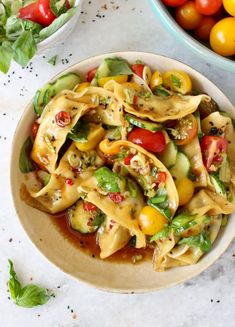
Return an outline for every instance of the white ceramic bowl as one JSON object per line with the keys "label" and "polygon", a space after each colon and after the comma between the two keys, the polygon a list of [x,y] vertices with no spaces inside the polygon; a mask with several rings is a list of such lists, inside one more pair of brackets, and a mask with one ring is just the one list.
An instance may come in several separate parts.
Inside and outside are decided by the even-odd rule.
{"label": "white ceramic bowl", "polygon": [[[18,163],[21,146],[30,133],[31,125],[35,118],[32,102],[27,106],[16,130],[12,146],[11,169],[11,184],[13,197],[16,211],[22,225],[29,237],[37,248],[53,263],[65,272],[76,278],[101,289],[117,292],[146,292],[168,287],[182,282],[196,276],[208,267],[217,259],[221,256],[235,236],[235,214],[233,219],[229,219],[228,224],[224,230],[220,234],[211,251],[207,254],[195,265],[174,268],[164,272],[154,272],[151,262],[144,262],[136,265],[125,263],[120,264],[103,261],[88,256],[82,252],[66,239],[62,235],[51,221],[46,214],[28,206],[20,199],[19,189],[23,180],[23,176],[19,170]],[[165,57],[149,53],[133,52],[120,52],[93,57],[76,64],[62,73],[73,71],[79,72],[83,77],[88,70],[99,65],[104,58],[108,56],[119,56],[126,59],[132,63],[139,59],[148,64],[154,69],[162,71],[177,69],[185,71],[191,76],[195,88],[207,93],[213,97],[223,109],[231,114],[234,114],[234,109],[232,105],[223,93],[211,82],[205,77],[190,67],[178,61]]]}
{"label": "white ceramic bowl", "polygon": [[75,0],[75,4],[74,6],[78,7],[78,9],[74,15],[60,28],[53,34],[49,37],[41,42],[37,44],[37,54],[42,54],[45,50],[50,49],[56,46],[57,44],[62,42],[66,40],[74,28],[78,20],[81,10],[82,0]]}

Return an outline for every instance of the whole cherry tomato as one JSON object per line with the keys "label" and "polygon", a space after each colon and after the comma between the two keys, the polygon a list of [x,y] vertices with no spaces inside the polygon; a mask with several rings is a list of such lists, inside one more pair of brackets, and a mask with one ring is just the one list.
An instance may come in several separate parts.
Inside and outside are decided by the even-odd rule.
{"label": "whole cherry tomato", "polygon": [[205,16],[207,17],[203,17],[201,22],[199,26],[194,30],[194,33],[197,38],[201,40],[208,41],[210,37],[210,33],[212,28],[216,23],[216,21],[213,17],[209,17]]}
{"label": "whole cherry tomato", "polygon": [[176,20],[181,27],[187,30],[189,30],[194,29],[198,27],[202,19],[202,15],[196,10],[195,3],[192,1],[188,1],[181,6],[179,6],[176,10]]}
{"label": "whole cherry tomato", "polygon": [[222,4],[222,0],[196,0],[195,2],[196,10],[200,13],[204,15],[212,15],[216,13],[220,8]]}
{"label": "whole cherry tomato", "polygon": [[179,6],[185,3],[187,0],[162,0],[162,1],[166,6],[175,7]]}
{"label": "whole cherry tomato", "polygon": [[225,9],[230,15],[235,17],[235,0],[223,0],[223,5]]}
{"label": "whole cherry tomato", "polygon": [[142,64],[135,64],[131,66],[131,68],[135,74],[139,76],[141,78],[143,77],[143,73],[144,65]]}
{"label": "whole cherry tomato", "polygon": [[160,152],[164,150],[166,143],[164,135],[161,131],[153,132],[151,132],[145,129],[136,127],[128,134],[128,141],[129,141],[138,145],[139,145],[145,149],[154,152]]}
{"label": "whole cherry tomato", "polygon": [[36,16],[35,11],[36,7],[36,3],[32,3],[28,5],[19,9],[19,18],[25,20],[29,20],[35,22],[36,22]]}
{"label": "whole cherry tomato", "polygon": [[38,0],[36,3],[35,13],[36,17],[36,22],[42,25],[43,26],[48,26],[53,22],[56,17],[52,11],[51,12],[50,4],[50,0]]}
{"label": "whole cherry tomato", "polygon": [[211,31],[210,36],[210,44],[212,49],[217,53],[223,56],[230,56],[235,55],[235,43],[234,39],[235,27],[235,17],[228,17],[221,20],[214,25]]}

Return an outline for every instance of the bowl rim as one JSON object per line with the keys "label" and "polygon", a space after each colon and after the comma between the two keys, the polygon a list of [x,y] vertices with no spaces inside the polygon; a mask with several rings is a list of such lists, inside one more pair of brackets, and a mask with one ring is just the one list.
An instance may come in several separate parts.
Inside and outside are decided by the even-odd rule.
{"label": "bowl rim", "polygon": [[71,20],[75,20],[75,17],[77,20],[80,14],[79,10],[79,6],[80,8],[83,1],[84,0],[75,0],[75,2],[73,8],[78,7],[78,9],[72,17],[56,31],[51,35],[47,38],[38,43],[37,46],[40,50],[41,47],[45,47],[45,46],[49,45],[52,39],[55,38],[66,30],[68,26],[71,22]]}
{"label": "bowl rim", "polygon": [[[18,122],[14,132],[11,144],[10,163],[10,178],[11,194],[17,218],[27,237],[33,245],[44,258],[56,268],[73,278],[74,280],[82,282],[96,289],[113,293],[131,294],[135,294],[151,292],[169,288],[178,285],[199,275],[221,257],[222,255],[228,248],[235,237],[235,232],[227,241],[225,246],[216,254],[214,258],[204,264],[201,268],[190,273],[185,277],[181,277],[179,280],[170,282],[166,285],[159,286],[148,288],[150,287],[143,287],[134,290],[125,288],[117,287],[102,286],[91,282],[85,278],[77,277],[65,268],[58,265],[49,256],[45,254],[45,251],[36,244],[29,234],[26,226],[18,213],[17,206],[16,195],[19,190],[15,190],[14,186],[13,177],[15,168],[14,151],[17,141],[16,136],[20,129],[21,124],[29,110],[32,109],[33,101],[33,97],[26,106]],[[94,59],[101,60],[107,56],[119,56],[121,57],[130,54],[137,57],[141,57],[142,54],[147,55],[155,56],[156,58],[160,57],[168,59],[173,62],[179,63],[188,67],[194,72],[202,76],[216,87],[217,91],[223,95],[231,106],[233,107],[233,105],[224,93],[212,82],[205,76],[189,65],[184,63],[181,61],[159,54],[149,52],[133,51],[122,51],[118,52],[113,52],[90,56],[77,62],[62,70],[46,82],[51,82],[58,78],[60,75],[73,70],[79,64],[92,62]]]}
{"label": "bowl rim", "polygon": [[210,63],[211,63],[221,68],[230,72],[235,72],[235,61],[228,58],[222,56],[216,53],[191,36],[184,30],[180,26],[168,12],[166,8],[162,2],[158,0],[149,0],[150,3],[154,11],[168,31],[174,36],[176,40],[182,43],[187,45],[191,50],[202,58],[207,61],[209,57]]}

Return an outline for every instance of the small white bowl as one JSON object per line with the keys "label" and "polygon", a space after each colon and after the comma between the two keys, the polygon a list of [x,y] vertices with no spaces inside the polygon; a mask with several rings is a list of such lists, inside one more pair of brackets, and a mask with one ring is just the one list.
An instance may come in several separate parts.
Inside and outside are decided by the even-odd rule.
{"label": "small white bowl", "polygon": [[[205,255],[197,264],[189,266],[173,268],[164,272],[155,272],[150,261],[147,261],[136,265],[125,263],[120,264],[92,258],[81,251],[65,238],[46,214],[35,209],[25,204],[20,198],[20,187],[23,182],[23,175],[20,171],[18,165],[20,150],[23,143],[30,134],[31,126],[35,118],[32,102],[32,100],[27,107],[17,127],[12,145],[11,164],[11,186],[15,208],[20,221],[27,234],[36,247],[53,263],[65,272],[76,278],[92,285],[100,289],[116,292],[144,292],[156,290],[178,284],[191,278],[202,272],[223,254],[235,236],[235,214],[229,219],[226,227],[222,230],[211,251]],[[163,71],[175,69],[187,72],[191,77],[195,88],[209,94],[219,105],[224,110],[231,114],[234,114],[234,107],[226,97],[214,84],[201,74],[192,68],[178,61],[166,57],[148,53],[134,52],[121,52],[97,56],[87,59],[72,66],[61,73],[75,72],[79,72],[83,78],[87,71],[99,65],[104,58],[118,56],[123,58],[133,63],[138,59],[149,65],[152,69]]]}
{"label": "small white bowl", "polygon": [[74,6],[79,8],[78,9],[74,15],[61,27],[54,33],[49,37],[41,42],[37,44],[37,54],[41,54],[42,53],[46,50],[50,49],[56,46],[57,44],[62,42],[67,39],[70,33],[71,33],[75,26],[77,22],[81,12],[81,8],[82,2],[84,0],[76,0]]}

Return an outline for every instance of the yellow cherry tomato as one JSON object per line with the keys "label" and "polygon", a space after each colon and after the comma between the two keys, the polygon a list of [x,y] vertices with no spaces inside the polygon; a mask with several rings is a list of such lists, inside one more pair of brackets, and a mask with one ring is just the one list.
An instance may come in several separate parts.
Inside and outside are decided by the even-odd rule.
{"label": "yellow cherry tomato", "polygon": [[82,82],[84,83],[80,83],[75,90],[75,92],[80,92],[84,90],[86,88],[90,86],[90,83],[88,82]]}
{"label": "yellow cherry tomato", "polygon": [[122,84],[123,87],[134,90],[134,91],[138,92],[142,90],[141,86],[139,84],[132,82],[126,82]]}
{"label": "yellow cherry tomato", "polygon": [[141,211],[138,218],[139,224],[141,229],[144,234],[149,235],[153,235],[163,229],[164,227],[168,222],[166,218],[156,209],[150,206],[145,206]]}
{"label": "yellow cherry tomato", "polygon": [[163,82],[162,76],[160,72],[159,71],[155,71],[152,76],[150,82],[150,88],[153,90],[158,86],[162,84]]}
{"label": "yellow cherry tomato", "polygon": [[113,143],[108,140],[109,139],[105,139],[101,141],[99,145],[99,148],[104,154],[109,155],[114,155],[119,153],[120,149],[120,144],[118,145],[117,143],[114,147],[112,144]]}
{"label": "yellow cherry tomato", "polygon": [[210,33],[210,44],[212,49],[217,53],[223,56],[230,56],[235,55],[235,17],[228,17],[221,20],[214,25]]}
{"label": "yellow cherry tomato", "polygon": [[85,142],[75,141],[75,144],[78,150],[86,152],[87,151],[91,151],[89,150],[95,149],[98,144],[103,138],[105,134],[105,132],[104,128],[100,125],[95,124],[91,123],[90,126],[90,131],[87,137],[87,142]]}
{"label": "yellow cherry tomato", "polygon": [[174,91],[178,92],[182,94],[190,93],[192,89],[192,82],[188,74],[182,71],[178,71],[172,70],[173,71],[168,71],[163,74],[163,86],[173,91]]}
{"label": "yellow cherry tomato", "polygon": [[223,5],[225,9],[231,16],[235,16],[235,0],[223,0]]}
{"label": "yellow cherry tomato", "polygon": [[178,190],[179,200],[179,205],[181,206],[186,204],[190,201],[193,196],[194,192],[194,184],[189,178],[185,177],[184,177],[176,184],[177,192]]}
{"label": "yellow cherry tomato", "polygon": [[103,77],[99,79],[98,80],[98,84],[101,88],[102,87],[109,81],[112,80],[116,81],[116,82],[121,84],[127,82],[128,80],[128,75],[116,75],[118,76]]}

